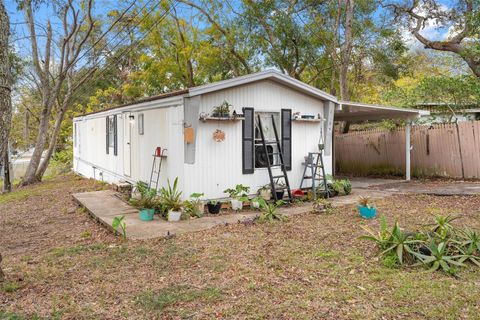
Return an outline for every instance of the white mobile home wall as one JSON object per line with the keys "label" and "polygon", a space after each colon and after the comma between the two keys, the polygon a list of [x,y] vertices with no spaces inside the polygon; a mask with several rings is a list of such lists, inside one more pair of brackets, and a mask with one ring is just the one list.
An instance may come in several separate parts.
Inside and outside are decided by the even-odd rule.
{"label": "white mobile home wall", "polygon": [[[185,193],[202,192],[210,198],[226,197],[222,191],[239,183],[249,186],[254,193],[262,185],[269,183],[268,172],[266,168],[256,168],[253,174],[242,174],[242,121],[199,121],[196,133],[195,158],[194,164],[185,164]],[[270,80],[265,80],[245,85],[201,95],[199,113],[210,113],[213,107],[219,105],[226,100],[238,113],[242,113],[242,107],[253,107],[256,111],[279,112],[283,109],[290,109],[294,112],[315,115],[319,114],[324,118],[327,103]],[[316,152],[320,134],[320,126],[324,126],[324,122],[312,122],[292,121],[292,168],[288,173],[291,188],[298,188],[300,183],[303,172],[302,163],[308,152]],[[217,129],[224,131],[227,138],[222,142],[214,142],[212,133]],[[332,174],[332,159],[331,154],[324,157],[327,174]],[[332,140],[331,131],[330,136],[325,138]]]}
{"label": "white mobile home wall", "polygon": [[[269,182],[267,168],[258,168],[251,174],[242,174],[242,121],[198,121],[200,113],[210,113],[214,107],[227,100],[239,114],[243,107],[252,107],[255,111],[280,112],[283,108],[304,114],[321,115],[331,125],[333,121],[333,103],[314,97],[271,80],[262,80],[235,87],[220,90],[191,97],[181,96],[173,98],[171,103],[161,100],[121,108],[80,117],[74,119],[74,170],[82,175],[111,183],[125,180],[133,183],[140,180],[148,182],[152,163],[152,154],[157,146],[168,149],[168,156],[163,163],[160,185],[165,186],[168,179],[179,178],[179,183],[185,197],[194,192],[203,192],[206,198],[217,198],[226,197],[222,191],[239,183],[250,186],[252,192]],[[302,163],[308,152],[316,152],[320,133],[320,127],[326,124],[322,122],[312,122],[292,121],[292,167],[288,174],[292,188],[298,188],[303,170]],[[117,115],[118,155],[114,155],[112,150],[106,155],[106,116]],[[131,171],[129,176],[125,175],[124,151],[126,146],[125,135],[125,126],[130,123],[130,116],[134,117],[131,139]],[[185,158],[187,147],[183,135],[185,125],[195,127],[195,136],[193,160]],[[325,131],[326,144],[331,147],[324,159],[327,174],[331,174],[332,170],[331,142],[333,135],[331,131]],[[212,133],[217,129],[224,131],[227,138],[222,142],[214,142]],[[138,133],[138,119],[141,112],[144,116],[144,135]],[[188,116],[189,108],[194,108],[196,114]]]}

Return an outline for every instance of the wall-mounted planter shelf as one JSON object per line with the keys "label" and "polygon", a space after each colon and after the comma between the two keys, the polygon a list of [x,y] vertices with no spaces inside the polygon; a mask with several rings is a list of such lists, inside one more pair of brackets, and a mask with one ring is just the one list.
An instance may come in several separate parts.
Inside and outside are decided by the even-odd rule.
{"label": "wall-mounted planter shelf", "polygon": [[200,120],[204,122],[209,121],[237,121],[244,120],[244,117],[201,117]]}
{"label": "wall-mounted planter shelf", "polygon": [[323,120],[321,119],[307,119],[299,118],[295,118],[293,119],[292,120],[292,121],[299,122],[320,122]]}

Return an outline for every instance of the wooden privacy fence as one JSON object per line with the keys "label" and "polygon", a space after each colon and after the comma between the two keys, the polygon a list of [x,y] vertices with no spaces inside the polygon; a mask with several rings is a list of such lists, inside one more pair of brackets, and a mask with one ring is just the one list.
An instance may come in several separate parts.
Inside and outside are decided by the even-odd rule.
{"label": "wooden privacy fence", "polygon": [[[411,167],[413,176],[442,176],[458,178],[480,178],[480,121],[467,121],[456,124],[436,124],[432,126],[413,126],[411,132]],[[399,175],[405,173],[405,128],[390,131],[377,129],[335,135],[335,145],[336,169],[338,173],[347,173],[363,175],[370,174],[390,174]]]}

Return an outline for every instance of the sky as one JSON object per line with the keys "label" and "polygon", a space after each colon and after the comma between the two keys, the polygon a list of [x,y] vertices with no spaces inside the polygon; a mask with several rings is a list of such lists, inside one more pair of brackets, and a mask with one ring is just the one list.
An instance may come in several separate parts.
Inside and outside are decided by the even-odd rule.
{"label": "sky", "polygon": [[[17,9],[17,4],[15,0],[6,0],[6,5],[8,13],[10,17],[12,29],[12,36],[11,41],[18,53],[24,56],[30,55],[30,44],[28,40],[28,32],[23,13]],[[48,19],[51,19],[52,25],[54,32],[61,32],[61,22],[55,17],[54,12],[55,8],[50,1],[46,1],[46,4],[41,5],[39,9],[34,13],[38,22],[37,33],[41,35],[41,30],[40,26],[45,26]],[[124,1],[106,0],[94,0],[94,8],[93,12],[96,17],[103,17],[111,10],[123,11],[131,2],[128,0]],[[449,32],[448,28],[439,28],[435,23],[429,22],[421,33],[428,38],[434,40],[440,40],[445,39]],[[401,32],[408,46],[413,50],[422,50],[423,46],[407,29],[403,29]],[[446,7],[451,7],[454,2],[450,0],[440,0],[439,2]],[[379,8],[375,16],[379,18],[383,15],[384,9]],[[38,45],[42,46],[44,38],[40,37]],[[137,1],[139,3],[144,3],[149,0]],[[235,0],[231,0],[235,6]]]}

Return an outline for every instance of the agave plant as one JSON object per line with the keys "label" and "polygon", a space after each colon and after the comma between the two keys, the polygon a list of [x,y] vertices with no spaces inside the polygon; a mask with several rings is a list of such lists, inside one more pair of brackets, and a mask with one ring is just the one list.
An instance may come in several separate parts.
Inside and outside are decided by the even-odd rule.
{"label": "agave plant", "polygon": [[461,260],[465,257],[462,255],[451,255],[449,251],[448,241],[443,241],[437,244],[435,239],[431,238],[429,247],[430,255],[426,255],[416,252],[412,253],[421,261],[419,262],[431,267],[430,268],[429,271],[435,271],[441,269],[447,273],[451,274],[455,274],[455,266],[461,267],[465,266]]}
{"label": "agave plant", "polygon": [[284,221],[287,218],[281,214],[277,212],[277,208],[285,203],[283,200],[279,200],[274,203],[269,203],[262,198],[260,198],[259,201],[262,212],[258,219],[260,223],[261,222],[268,222],[276,220]]}
{"label": "agave plant", "polygon": [[391,232],[391,236],[388,242],[388,247],[381,253],[384,254],[395,253],[400,263],[403,264],[404,256],[409,256],[414,254],[413,246],[421,242],[421,240],[414,238],[412,234],[406,233],[399,228],[398,222],[396,222]]}
{"label": "agave plant", "polygon": [[385,216],[382,215],[381,218],[380,227],[380,231],[377,233],[373,232],[371,229],[364,227],[364,229],[368,234],[369,235],[364,235],[359,238],[362,239],[367,240],[375,242],[382,250],[383,250],[387,249],[390,243],[391,235],[391,233],[389,232]]}
{"label": "agave plant", "polygon": [[444,240],[446,239],[455,232],[455,227],[450,223],[460,217],[454,217],[450,215],[445,216],[441,215],[436,215],[435,218],[435,223],[433,224],[432,231],[439,239]]}
{"label": "agave plant", "polygon": [[170,180],[167,180],[167,187],[162,187],[160,194],[160,200],[166,211],[171,211],[169,210],[177,211],[182,209],[183,204],[181,198],[182,192],[178,190],[178,177],[174,179],[173,187],[170,183]]}
{"label": "agave plant", "polygon": [[468,261],[480,267],[480,234],[476,231],[469,228],[465,228],[462,233],[460,241],[456,241],[458,244],[458,251],[464,256],[459,260],[462,262]]}

